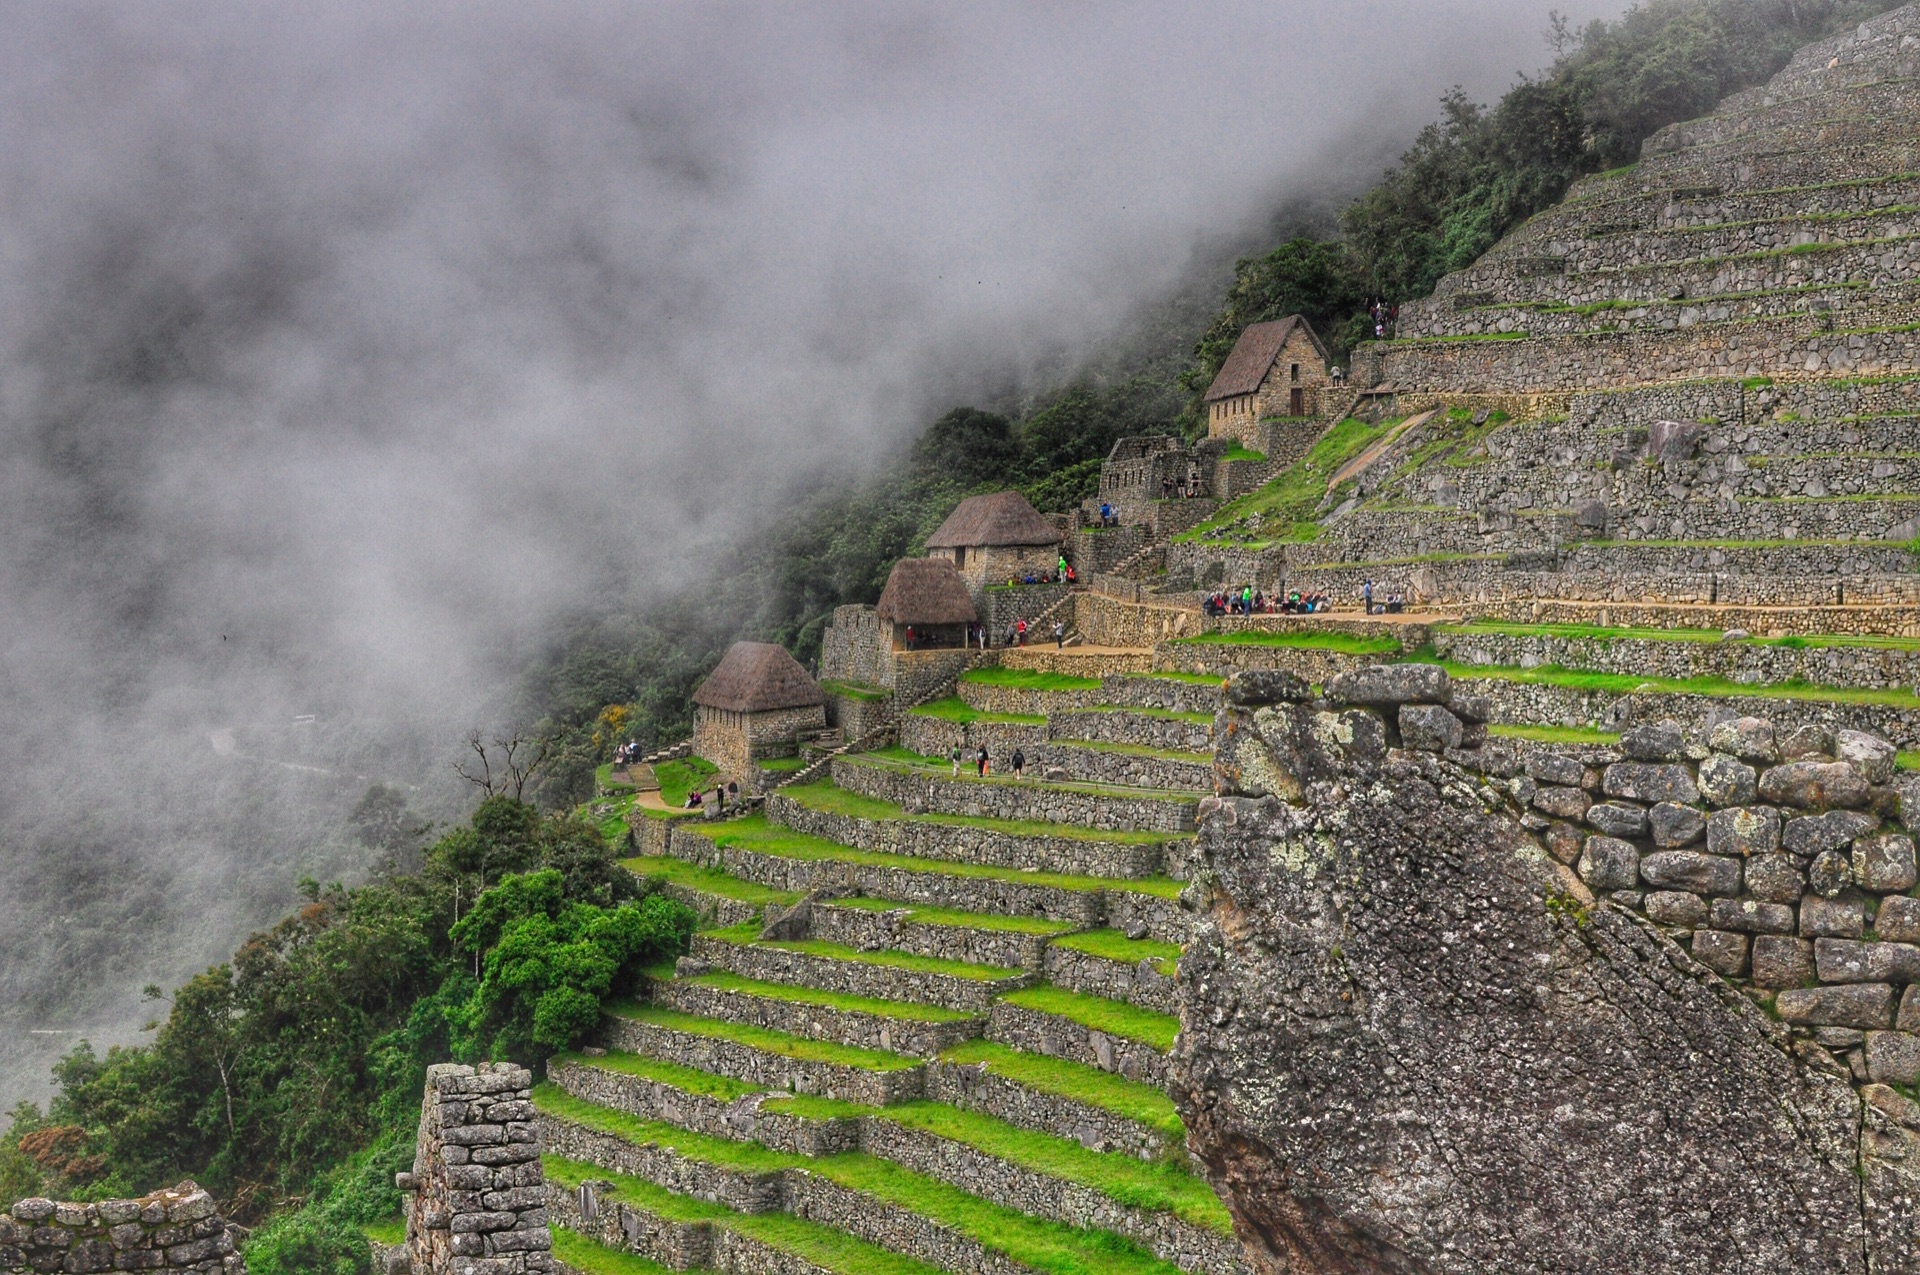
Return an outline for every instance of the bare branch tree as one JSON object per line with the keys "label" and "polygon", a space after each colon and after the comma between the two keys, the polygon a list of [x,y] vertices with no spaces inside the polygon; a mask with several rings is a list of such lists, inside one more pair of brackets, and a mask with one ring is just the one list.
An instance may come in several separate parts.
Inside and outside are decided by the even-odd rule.
{"label": "bare branch tree", "polygon": [[[477,728],[469,733],[467,744],[478,759],[477,773],[470,763],[454,762],[453,767],[461,777],[482,790],[487,797],[502,795],[523,801],[524,788],[552,761],[550,742],[517,730],[507,737],[494,736],[489,746]],[[496,765],[503,774],[496,775]]]}
{"label": "bare branch tree", "polygon": [[473,773],[466,764],[457,761],[453,763],[453,768],[460,777],[480,788],[488,798],[497,794],[488,752],[479,729],[475,728],[469,734],[467,744],[479,758],[480,774]]}

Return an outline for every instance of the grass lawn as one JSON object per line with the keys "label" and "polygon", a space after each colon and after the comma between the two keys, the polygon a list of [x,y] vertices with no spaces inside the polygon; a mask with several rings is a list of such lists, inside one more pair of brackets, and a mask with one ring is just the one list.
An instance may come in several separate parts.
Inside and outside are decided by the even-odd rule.
{"label": "grass lawn", "polygon": [[552,1255],[585,1275],[671,1275],[671,1269],[633,1253],[614,1249],[559,1226],[552,1227]]}
{"label": "grass lawn", "polygon": [[1745,685],[1722,677],[1669,678],[1597,672],[1550,665],[1532,669],[1463,665],[1422,654],[1414,657],[1415,661],[1442,664],[1453,678],[1461,680],[1500,680],[1532,684],[1560,686],[1583,691],[1623,694],[1645,689],[1662,692],[1694,694],[1719,698],[1755,698],[1812,701],[1920,709],[1920,697],[1908,690],[1842,688],[1817,686],[1798,681]]}
{"label": "grass lawn", "polygon": [[725,1103],[730,1103],[748,1095],[765,1091],[761,1086],[689,1067],[620,1051],[609,1050],[604,1056],[591,1056],[574,1053],[560,1055],[554,1062],[574,1063],[636,1077]]}
{"label": "grass lawn", "polygon": [[1375,425],[1350,418],[1331,427],[1303,458],[1260,488],[1234,500],[1217,511],[1214,518],[1174,537],[1176,541],[1198,541],[1253,514],[1261,515],[1260,539],[1267,541],[1292,539],[1309,540],[1317,537],[1319,529],[1311,518],[1326,494],[1326,485],[1332,474],[1398,425],[1399,419]]}
{"label": "grass lawn", "polygon": [[633,792],[632,784],[623,781],[617,782],[612,779],[613,765],[610,761],[595,768],[596,793],[617,794]]}
{"label": "grass lawn", "polygon": [[1018,977],[1020,970],[888,950],[866,951],[846,945],[818,940],[786,940],[759,942],[758,937],[762,927],[757,921],[745,925],[707,932],[707,936],[728,943],[766,947],[829,960],[933,974],[976,982],[989,982]]}
{"label": "grass lawn", "polygon": [[970,670],[961,676],[960,682],[1041,691],[1073,691],[1098,690],[1102,684],[1100,679],[1050,672],[1037,669],[990,667]]}
{"label": "grass lawn", "polygon": [[976,1016],[935,1006],[819,990],[802,986],[765,982],[726,972],[714,972],[678,981],[688,984],[736,994],[913,1022],[940,1023],[965,1021]]}
{"label": "grass lawn", "polygon": [[362,1232],[373,1242],[391,1246],[396,1246],[406,1242],[406,1223],[404,1217],[396,1217],[374,1223],[369,1223],[362,1226]]}
{"label": "grass lawn", "polygon": [[683,806],[690,792],[705,785],[718,770],[713,764],[696,756],[662,763],[655,767],[655,777],[660,786],[660,796],[665,805],[677,809]]}
{"label": "grass lawn", "polygon": [[1070,991],[1049,985],[1041,985],[1009,993],[1000,999],[1015,1006],[1062,1017],[1086,1027],[1146,1044],[1163,1054],[1171,1050],[1178,1032],[1178,1018],[1145,1010],[1126,1003]]}
{"label": "grass lawn", "polygon": [[1153,961],[1160,972],[1170,977],[1174,974],[1181,948],[1175,944],[1152,940],[1130,940],[1116,929],[1100,929],[1066,935],[1054,940],[1051,945],[1134,966],[1143,959]]}
{"label": "grass lawn", "polygon": [[828,679],[820,682],[821,688],[824,692],[866,702],[880,702],[891,698],[891,692],[882,688],[844,681]]}
{"label": "grass lawn", "polygon": [[1319,650],[1356,655],[1394,654],[1402,650],[1402,642],[1391,636],[1370,636],[1338,631],[1314,632],[1279,632],[1245,629],[1212,632],[1173,640],[1175,646],[1249,646],[1269,648]]}
{"label": "grass lawn", "polygon": [[1265,462],[1268,458],[1266,454],[1249,449],[1236,441],[1222,454],[1221,459],[1227,461]]}
{"label": "grass lawn", "polygon": [[[1109,889],[1139,893],[1161,898],[1177,899],[1185,884],[1165,878],[1114,879],[1068,874],[1026,871],[860,850],[769,824],[764,816],[756,815],[727,824],[712,837],[717,845],[799,860],[848,862],[883,868],[936,875],[999,881],[1079,892]],[[1175,838],[1153,837],[1156,842]]]}
{"label": "grass lawn", "polygon": [[1047,720],[1044,715],[1029,714],[989,713],[974,709],[958,696],[938,700],[911,710],[911,715],[928,717],[963,725],[976,723],[991,724],[1010,724],[1044,726]]}
{"label": "grass lawn", "polygon": [[805,758],[795,756],[764,759],[754,763],[762,770],[773,773],[794,773],[804,768],[808,764]]}
{"label": "grass lawn", "polygon": [[1590,728],[1543,725],[1493,725],[1488,728],[1491,736],[1549,743],[1576,745],[1609,745],[1618,743],[1620,735]]}
{"label": "grass lawn", "polygon": [[800,893],[778,890],[734,877],[720,870],[700,867],[670,856],[643,857],[622,860],[622,866],[642,877],[659,877],[679,886],[761,907],[771,904],[788,906],[799,900]]}
{"label": "grass lawn", "polygon": [[1156,1087],[1076,1062],[1023,1052],[985,1039],[975,1039],[950,1048],[941,1055],[942,1061],[963,1065],[983,1065],[989,1074],[1036,1091],[1097,1107],[1159,1132],[1178,1142],[1185,1130],[1171,1097]]}
{"label": "grass lawn", "polygon": [[607,1006],[607,1011],[625,1019],[705,1038],[726,1041],[795,1060],[881,1072],[908,1070],[919,1065],[918,1060],[880,1051],[803,1038],[769,1029],[708,1019],[665,1008],[618,1001]]}
{"label": "grass lawn", "polygon": [[1066,745],[1094,752],[1126,756],[1156,758],[1169,760],[1210,764],[1213,759],[1212,753],[1200,753],[1166,749],[1148,746],[1098,741],[1072,741],[1060,740],[1055,743]]}

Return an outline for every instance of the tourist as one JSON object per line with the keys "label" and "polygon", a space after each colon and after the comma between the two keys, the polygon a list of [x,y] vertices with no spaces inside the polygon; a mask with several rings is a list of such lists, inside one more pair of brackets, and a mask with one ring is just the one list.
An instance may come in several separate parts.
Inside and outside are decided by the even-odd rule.
{"label": "tourist", "polygon": [[1024,647],[1025,640],[1028,630],[1028,626],[1027,622],[1024,618],[1020,618],[1015,626],[1016,632],[1016,645]]}
{"label": "tourist", "polygon": [[1373,588],[1373,582],[1369,579],[1364,582],[1362,593],[1363,597],[1363,612],[1369,615],[1373,614],[1372,604]]}
{"label": "tourist", "polygon": [[907,651],[913,651],[915,648],[915,632],[912,626],[910,625],[905,628],[905,643]]}
{"label": "tourist", "polygon": [[717,782],[715,793],[715,803],[720,814],[725,814],[727,795],[725,785]]}
{"label": "tourist", "polygon": [[1064,622],[1060,620],[1056,619],[1053,626],[1053,634],[1056,639],[1056,649],[1062,649],[1064,645]]}
{"label": "tourist", "polygon": [[728,799],[738,804],[739,790],[737,781],[729,780],[727,786]]}
{"label": "tourist", "polygon": [[690,790],[684,804],[684,809],[700,809],[704,803],[703,794],[699,789]]}
{"label": "tourist", "polygon": [[988,775],[990,767],[990,756],[987,748],[983,743],[978,750],[976,759],[977,773],[978,777],[984,778]]}
{"label": "tourist", "polygon": [[957,743],[951,749],[950,756],[953,777],[958,777],[962,756],[962,747]]}
{"label": "tourist", "polygon": [[1023,778],[1024,762],[1024,752],[1017,747],[1011,756],[1011,764],[1014,778]]}
{"label": "tourist", "polygon": [[1070,564],[1066,571],[1065,583],[1071,584],[1077,583],[1077,572]]}

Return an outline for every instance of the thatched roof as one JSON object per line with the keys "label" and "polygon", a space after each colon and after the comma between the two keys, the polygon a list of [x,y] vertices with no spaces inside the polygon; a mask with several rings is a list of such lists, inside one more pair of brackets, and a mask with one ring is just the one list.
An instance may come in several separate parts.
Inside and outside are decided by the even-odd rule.
{"label": "thatched roof", "polygon": [[941,625],[973,623],[978,617],[966,584],[950,560],[938,558],[910,558],[896,562],[875,609],[883,622],[899,625]]}
{"label": "thatched roof", "polygon": [[752,713],[824,704],[824,694],[802,666],[780,645],[739,641],[732,646],[715,669],[693,694],[695,704],[729,711]]}
{"label": "thatched roof", "polygon": [[1204,396],[1205,402],[1254,393],[1266,378],[1286,343],[1297,328],[1304,330],[1324,363],[1329,353],[1302,316],[1294,315],[1283,319],[1252,325],[1244,330]]}
{"label": "thatched roof", "polygon": [[927,548],[1002,546],[1021,547],[1057,544],[1064,538],[1062,532],[1035,510],[1018,491],[1005,491],[966,498],[927,541]]}

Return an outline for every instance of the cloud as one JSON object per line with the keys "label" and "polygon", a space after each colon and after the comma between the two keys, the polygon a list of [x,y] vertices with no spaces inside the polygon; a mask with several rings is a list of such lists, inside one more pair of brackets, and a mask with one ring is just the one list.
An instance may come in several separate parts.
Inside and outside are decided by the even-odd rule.
{"label": "cloud", "polygon": [[[1542,8],[1515,0],[1238,0],[1202,7],[1117,3],[701,3],[23,4],[0,14],[0,715],[0,840],[13,888],[0,893],[0,1102],[42,1086],[49,1029],[130,1039],[140,983],[173,983],[284,907],[297,873],[355,870],[335,831],[341,807],[373,776],[423,779],[561,615],[603,587],[678,581],[805,471],[868,464],[952,403],[1072,362],[1193,270],[1197,245],[1243,234],[1303,189],[1352,188],[1382,139],[1407,137],[1450,83],[1486,96],[1544,57]],[[207,746],[221,729],[240,731],[242,760]]]}

